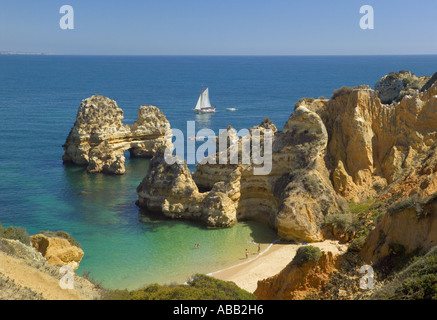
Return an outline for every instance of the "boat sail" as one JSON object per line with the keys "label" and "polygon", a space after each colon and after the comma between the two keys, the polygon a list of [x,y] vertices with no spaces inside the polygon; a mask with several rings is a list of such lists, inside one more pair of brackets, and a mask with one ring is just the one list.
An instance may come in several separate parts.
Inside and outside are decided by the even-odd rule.
{"label": "boat sail", "polygon": [[209,90],[207,87],[204,91],[202,88],[202,91],[200,95],[197,103],[195,108],[193,109],[195,112],[204,113],[210,113],[215,112],[216,107],[212,107],[210,102],[209,95]]}

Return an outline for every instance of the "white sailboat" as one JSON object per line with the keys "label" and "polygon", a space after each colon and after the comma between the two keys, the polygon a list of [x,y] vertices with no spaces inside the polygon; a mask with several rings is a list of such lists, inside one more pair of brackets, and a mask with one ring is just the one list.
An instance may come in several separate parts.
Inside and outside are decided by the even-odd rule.
{"label": "white sailboat", "polygon": [[200,95],[197,103],[195,108],[193,110],[198,113],[211,113],[215,112],[216,107],[212,107],[210,102],[209,95],[209,90],[207,87],[204,91],[202,88],[202,91]]}

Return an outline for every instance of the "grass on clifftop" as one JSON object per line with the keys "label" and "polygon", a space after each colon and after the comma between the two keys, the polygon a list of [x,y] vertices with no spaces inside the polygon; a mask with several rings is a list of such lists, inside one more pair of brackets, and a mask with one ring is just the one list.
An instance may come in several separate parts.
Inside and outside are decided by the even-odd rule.
{"label": "grass on clifftop", "polygon": [[351,202],[348,203],[347,213],[329,215],[325,217],[324,227],[330,230],[335,230],[340,233],[347,235],[347,239],[354,239],[350,242],[349,251],[358,252],[361,248],[367,235],[371,232],[380,221],[386,211],[384,203],[371,199],[359,203]]}
{"label": "grass on clifftop", "polygon": [[350,202],[348,212],[352,217],[352,221],[349,228],[353,230],[354,234],[354,238],[351,242],[349,246],[349,251],[360,251],[368,234],[376,227],[376,225],[380,222],[386,211],[385,206],[381,201],[376,201],[372,199],[368,199],[367,201],[359,203]]}
{"label": "grass on clifftop", "polygon": [[153,284],[141,289],[135,290],[108,290],[103,297],[104,300],[257,300],[256,296],[238,287],[235,283],[228,281],[224,281],[201,274],[197,274],[185,285],[177,285],[173,286],[165,285]]}

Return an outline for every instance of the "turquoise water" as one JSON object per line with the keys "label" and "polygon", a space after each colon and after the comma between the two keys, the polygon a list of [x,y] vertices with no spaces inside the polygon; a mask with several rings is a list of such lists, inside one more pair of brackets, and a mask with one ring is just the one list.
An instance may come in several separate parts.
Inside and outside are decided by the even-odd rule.
{"label": "turquoise water", "polygon": [[[161,220],[157,217],[144,214],[135,206],[136,196],[135,190],[147,171],[148,161],[143,159],[128,159],[126,165],[127,173],[123,176],[90,175],[83,168],[62,166],[63,143],[73,124],[81,100],[94,94],[102,94],[116,100],[125,113],[125,123],[132,123],[136,120],[139,104],[153,104],[162,109],[174,128],[185,130],[186,121],[195,120],[197,128],[210,128],[217,132],[230,124],[239,130],[258,124],[268,115],[280,129],[292,112],[294,103],[301,97],[331,96],[333,90],[344,85],[374,84],[380,77],[392,71],[407,69],[419,75],[430,75],[437,70],[437,56],[355,57],[97,57],[75,56],[0,56],[0,222],[5,226],[12,225],[26,227],[30,234],[45,230],[65,230],[83,245],[85,253],[78,272],[89,270],[93,278],[112,288],[135,288],[152,282],[167,283],[184,281],[194,272],[208,273],[242,261],[246,247],[255,253],[257,247],[249,241],[261,242],[264,249],[277,235],[271,230],[255,222],[241,223],[229,229],[208,229],[186,221]],[[218,113],[206,117],[193,114],[191,110],[197,101],[202,84],[210,88],[211,103],[217,106]],[[225,112],[225,107],[236,107],[236,112]],[[194,243],[200,243],[200,248],[194,248]]]}

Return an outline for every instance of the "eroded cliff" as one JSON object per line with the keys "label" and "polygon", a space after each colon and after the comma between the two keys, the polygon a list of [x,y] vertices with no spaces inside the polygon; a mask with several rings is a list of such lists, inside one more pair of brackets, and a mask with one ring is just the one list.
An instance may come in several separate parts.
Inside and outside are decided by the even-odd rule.
{"label": "eroded cliff", "polygon": [[[323,289],[332,273],[338,270],[339,266],[339,256],[329,252],[320,252],[320,256],[316,256],[312,259],[300,262],[299,260],[303,260],[298,253],[294,259],[281,272],[274,276],[260,281],[254,294],[261,300],[299,300],[311,298],[312,294],[318,293]],[[310,249],[309,248],[300,248],[302,249]]]}

